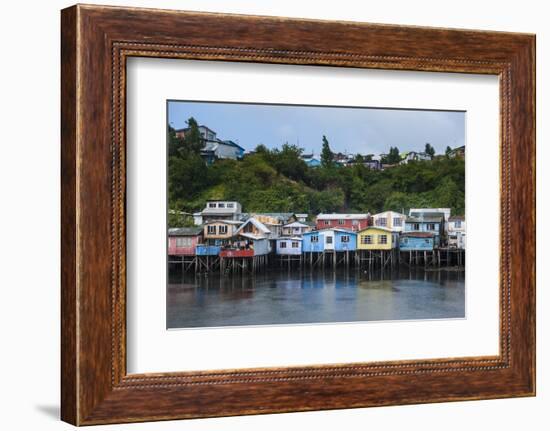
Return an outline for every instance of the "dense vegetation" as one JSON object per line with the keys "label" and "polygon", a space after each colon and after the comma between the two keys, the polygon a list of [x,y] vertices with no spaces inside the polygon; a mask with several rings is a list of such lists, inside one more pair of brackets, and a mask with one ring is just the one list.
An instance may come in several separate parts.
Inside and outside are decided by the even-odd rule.
{"label": "dense vegetation", "polygon": [[[465,198],[465,167],[464,160],[440,156],[431,161],[411,162],[407,164],[394,166],[383,171],[372,170],[361,164],[345,167],[340,166],[332,160],[329,140],[322,136],[321,167],[309,168],[301,158],[302,150],[296,146],[285,144],[279,149],[271,150],[262,145],[258,146],[253,154],[248,155],[242,160],[219,160],[207,167],[200,155],[201,143],[196,121],[192,118],[188,120],[189,131],[184,139],[178,139],[173,129],[169,129],[169,164],[168,185],[170,209],[190,213],[201,210],[209,199],[239,201],[246,212],[305,212],[313,215],[322,212],[379,212],[385,210],[406,211],[412,207],[451,207],[454,214],[464,214]],[[180,216],[170,215],[169,225],[181,225],[191,222]],[[391,148],[390,157],[394,158],[398,150]]]}

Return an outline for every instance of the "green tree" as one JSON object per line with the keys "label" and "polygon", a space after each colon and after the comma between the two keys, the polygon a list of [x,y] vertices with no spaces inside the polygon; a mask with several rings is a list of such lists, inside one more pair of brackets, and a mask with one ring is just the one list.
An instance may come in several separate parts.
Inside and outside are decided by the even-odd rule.
{"label": "green tree", "polygon": [[390,147],[389,153],[382,158],[382,163],[385,164],[396,164],[400,162],[401,158],[400,153],[398,147]]}
{"label": "green tree", "polygon": [[426,143],[424,152],[430,156],[432,158],[433,158],[435,154],[435,150],[431,144],[430,143]]}
{"label": "green tree", "polygon": [[450,158],[452,152],[452,148],[449,146],[447,146],[445,152],[445,156],[448,158]]}
{"label": "green tree", "polygon": [[204,140],[201,136],[198,124],[196,120],[191,116],[186,123],[188,127],[185,133],[185,136],[183,140],[183,147],[185,151],[192,153],[199,154],[201,150],[204,146]]}
{"label": "green tree", "polygon": [[333,152],[331,151],[329,143],[325,135],[323,135],[322,140],[321,161],[321,165],[325,168],[329,168],[333,166]]}

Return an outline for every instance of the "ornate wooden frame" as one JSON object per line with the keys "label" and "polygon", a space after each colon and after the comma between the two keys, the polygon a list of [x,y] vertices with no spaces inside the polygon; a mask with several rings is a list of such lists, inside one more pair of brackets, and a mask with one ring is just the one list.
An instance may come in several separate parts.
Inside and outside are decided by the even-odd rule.
{"label": "ornate wooden frame", "polygon": [[[62,11],[61,43],[62,49],[62,154],[62,376],[61,417],[65,421],[78,425],[344,408],[535,395],[535,35],[263,17],[78,5]],[[125,66],[127,57],[136,56],[389,69],[493,74],[500,76],[501,136],[501,328],[500,355],[493,357],[446,358],[435,360],[345,364],[301,367],[127,375],[125,362]],[[512,215],[522,213],[522,223],[512,223]]]}

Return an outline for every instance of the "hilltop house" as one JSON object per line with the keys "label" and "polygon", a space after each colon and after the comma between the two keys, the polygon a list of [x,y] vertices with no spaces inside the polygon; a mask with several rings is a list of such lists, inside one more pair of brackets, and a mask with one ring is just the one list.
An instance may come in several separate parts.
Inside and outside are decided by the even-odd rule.
{"label": "hilltop house", "polygon": [[[242,147],[233,141],[219,139],[216,132],[204,125],[200,125],[198,128],[204,146],[201,151],[201,156],[209,165],[218,159],[242,159],[245,151]],[[175,130],[176,137],[184,139],[190,128],[184,128]]]}
{"label": "hilltop house", "polygon": [[447,222],[447,236],[449,248],[450,247],[461,249],[466,249],[466,222],[464,216],[450,216]]}
{"label": "hilltop house", "polygon": [[465,146],[461,146],[453,149],[448,153],[448,157],[451,158],[457,158],[464,159],[465,157]]}
{"label": "hilltop house", "polygon": [[444,227],[445,221],[443,213],[427,212],[413,212],[414,216],[407,217],[405,221],[405,233],[409,234],[412,233],[430,233],[433,237],[434,246],[440,246],[441,244],[444,233]]}
{"label": "hilltop house", "polygon": [[321,166],[321,163],[320,158],[316,157],[313,153],[309,154],[302,154],[301,157],[308,167],[317,167]]}
{"label": "hilltop house", "polygon": [[218,159],[230,159],[239,160],[243,158],[245,149],[233,141],[217,139],[213,141],[206,141],[205,145],[201,151],[201,157],[205,160],[207,164],[211,164]]}
{"label": "hilltop house", "polygon": [[168,230],[168,254],[172,256],[181,256],[196,255],[196,246],[201,242],[203,233],[201,227],[186,227],[182,228],[172,228]]}
{"label": "hilltop house", "polygon": [[358,239],[357,250],[389,250],[397,248],[399,241],[399,233],[388,228],[379,226],[371,226],[361,230],[358,234]]}
{"label": "hilltop house", "polygon": [[[242,211],[242,207],[240,203],[235,201],[217,201],[213,200],[211,201],[207,201],[206,206],[200,214],[200,224],[202,224],[214,220],[240,220]],[[199,214],[195,213],[194,215],[195,223],[199,220]]]}
{"label": "hilltop house", "polygon": [[418,152],[412,151],[410,152],[404,153],[401,155],[401,159],[400,164],[406,164],[412,161],[425,161],[432,160],[432,158],[429,154],[422,152]]}
{"label": "hilltop house", "polygon": [[346,229],[354,231],[359,231],[369,226],[371,218],[370,213],[356,214],[337,214],[339,213],[325,214],[320,213],[317,217],[316,222],[316,230],[335,228],[342,229]]}
{"label": "hilltop house", "polygon": [[[206,141],[215,141],[216,139],[216,132],[204,125],[199,125],[198,128],[202,139]],[[191,129],[189,127],[175,130],[176,137],[183,139],[189,131]]]}
{"label": "hilltop house", "polygon": [[386,228],[396,232],[400,232],[404,230],[405,222],[407,216],[403,214],[397,212],[391,211],[384,211],[386,212],[379,213],[372,216],[372,225],[374,226]]}

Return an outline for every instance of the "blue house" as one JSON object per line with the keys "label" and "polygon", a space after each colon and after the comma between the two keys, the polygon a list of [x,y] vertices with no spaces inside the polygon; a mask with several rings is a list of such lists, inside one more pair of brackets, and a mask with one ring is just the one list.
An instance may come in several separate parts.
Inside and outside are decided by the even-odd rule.
{"label": "blue house", "polygon": [[445,218],[443,213],[427,212],[416,212],[405,219],[405,226],[404,233],[418,232],[429,233],[433,235],[434,246],[436,247],[440,246],[444,232]]}
{"label": "blue house", "polygon": [[196,255],[199,256],[215,256],[219,255],[221,248],[220,246],[211,245],[199,244],[196,247]]}
{"label": "blue house", "polygon": [[339,252],[344,251],[355,251],[357,247],[357,233],[355,232],[342,229],[327,229],[323,230],[304,233],[302,248],[303,252],[316,252],[335,251]]}
{"label": "blue house", "polygon": [[400,237],[399,242],[399,247],[401,251],[433,251],[435,244],[435,234],[428,232],[403,232]]}

